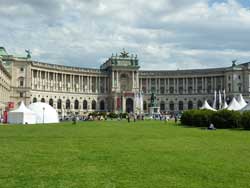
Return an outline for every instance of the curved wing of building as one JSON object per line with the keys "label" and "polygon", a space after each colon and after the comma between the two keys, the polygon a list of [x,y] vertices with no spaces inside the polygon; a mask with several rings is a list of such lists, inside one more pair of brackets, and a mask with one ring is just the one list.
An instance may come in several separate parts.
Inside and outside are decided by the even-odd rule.
{"label": "curved wing of building", "polygon": [[242,93],[245,99],[249,99],[250,85],[250,62],[223,68],[184,70],[177,70],[145,71],[140,69],[139,61],[136,55],[130,55],[124,51],[119,55],[111,56],[107,61],[100,66],[100,69],[93,69],[43,63],[34,61],[29,58],[20,58],[12,56],[2,56],[3,61],[9,62],[8,66],[11,76],[11,101],[17,103],[24,99],[26,105],[38,101],[45,102],[57,109],[58,113],[62,116],[66,116],[72,114],[82,114],[94,111],[131,112],[142,112],[147,113],[152,102],[151,95],[153,92],[156,97],[155,102],[159,107],[161,111],[182,111],[188,109],[200,108],[206,99],[211,106],[213,104],[214,96],[214,91],[221,91],[225,90],[226,96],[225,100],[229,101],[232,97]]}

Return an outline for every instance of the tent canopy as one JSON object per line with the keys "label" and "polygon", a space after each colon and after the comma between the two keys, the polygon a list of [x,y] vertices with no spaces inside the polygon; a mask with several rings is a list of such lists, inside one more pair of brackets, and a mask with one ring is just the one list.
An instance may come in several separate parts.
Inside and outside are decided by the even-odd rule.
{"label": "tent canopy", "polygon": [[242,95],[241,93],[238,97],[238,102],[243,109],[247,104]]}
{"label": "tent canopy", "polygon": [[205,109],[215,111],[217,110],[213,108],[207,103],[207,100],[205,100],[203,106],[199,109]]}
{"label": "tent canopy", "polygon": [[24,105],[23,101],[22,101],[19,107],[15,110],[9,112],[8,117],[8,122],[11,124],[35,124],[36,122],[36,117],[34,112],[33,112]]}
{"label": "tent canopy", "polygon": [[39,123],[57,123],[59,122],[58,115],[57,111],[52,107],[48,104],[41,102],[36,102],[29,105],[28,108],[34,112],[36,116],[36,122]]}
{"label": "tent canopy", "polygon": [[231,104],[229,104],[227,109],[229,110],[233,110],[238,111],[238,110],[242,109],[242,107],[237,101],[234,96],[232,100],[230,103]]}

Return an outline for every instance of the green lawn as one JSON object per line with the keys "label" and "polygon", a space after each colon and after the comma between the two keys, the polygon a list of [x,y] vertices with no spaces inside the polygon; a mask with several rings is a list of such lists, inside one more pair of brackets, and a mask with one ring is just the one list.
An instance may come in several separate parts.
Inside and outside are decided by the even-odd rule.
{"label": "green lawn", "polygon": [[40,188],[76,188],[80,187],[93,188],[117,188],[121,187],[128,188],[150,187],[155,188],[159,187],[198,188],[243,188],[250,187],[250,131],[232,130],[223,130],[209,131],[196,128],[187,128],[168,123],[157,121],[150,121],[131,123],[115,121],[105,122],[82,122],[75,125],[68,123],[57,125],[10,126],[0,126],[0,187],[6,188],[10,187],[23,188],[35,187]]}

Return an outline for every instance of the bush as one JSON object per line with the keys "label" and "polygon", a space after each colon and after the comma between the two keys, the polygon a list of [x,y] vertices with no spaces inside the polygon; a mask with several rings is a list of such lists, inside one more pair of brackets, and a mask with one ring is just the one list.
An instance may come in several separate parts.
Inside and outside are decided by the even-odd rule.
{"label": "bush", "polygon": [[224,110],[220,110],[213,114],[212,118],[211,120],[215,127],[218,128],[239,128],[241,123],[241,116],[240,112],[234,111]]}
{"label": "bush", "polygon": [[119,117],[124,118],[126,118],[128,114],[126,113],[121,113],[120,112]]}
{"label": "bush", "polygon": [[109,113],[108,117],[112,119],[118,118],[118,114],[112,112],[110,113]]}
{"label": "bush", "polygon": [[185,125],[191,126],[204,127],[208,127],[211,122],[211,119],[212,115],[216,112],[214,112],[210,110],[188,110],[183,113],[181,117],[181,123]]}
{"label": "bush", "polygon": [[241,123],[242,127],[247,130],[250,130],[250,112],[248,111],[247,111],[242,114]]}

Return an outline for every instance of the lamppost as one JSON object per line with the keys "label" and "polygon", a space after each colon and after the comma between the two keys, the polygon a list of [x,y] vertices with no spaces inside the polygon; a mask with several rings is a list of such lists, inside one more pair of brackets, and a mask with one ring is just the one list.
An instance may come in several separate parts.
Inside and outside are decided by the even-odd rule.
{"label": "lamppost", "polygon": [[45,107],[41,108],[43,109],[43,125],[44,123],[44,115]]}

